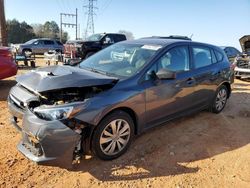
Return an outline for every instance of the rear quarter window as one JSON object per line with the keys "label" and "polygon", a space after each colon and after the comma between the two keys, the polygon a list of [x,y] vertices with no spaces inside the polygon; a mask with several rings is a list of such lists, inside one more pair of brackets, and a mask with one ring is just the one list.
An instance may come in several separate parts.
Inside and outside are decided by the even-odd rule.
{"label": "rear quarter window", "polygon": [[56,41],[57,45],[63,45],[60,41]]}
{"label": "rear quarter window", "polygon": [[218,62],[221,62],[223,59],[223,54],[217,50],[215,50],[215,54]]}
{"label": "rear quarter window", "polygon": [[114,38],[115,38],[115,42],[118,42],[126,40],[126,39],[125,35],[115,35]]}

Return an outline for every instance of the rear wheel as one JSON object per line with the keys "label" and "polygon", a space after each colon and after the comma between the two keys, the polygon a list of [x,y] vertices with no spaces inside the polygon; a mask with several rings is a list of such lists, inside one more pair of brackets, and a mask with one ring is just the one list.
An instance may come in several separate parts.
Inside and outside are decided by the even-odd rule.
{"label": "rear wheel", "polygon": [[241,77],[239,76],[235,76],[236,79],[241,79]]}
{"label": "rear wheel", "polygon": [[134,125],[133,121],[130,116],[126,113],[122,111],[115,111],[103,119],[95,131],[92,140],[92,149],[95,155],[99,158],[105,160],[111,160],[117,158],[126,152],[131,142],[131,140],[134,134]]}
{"label": "rear wheel", "polygon": [[35,68],[36,67],[35,62],[36,61],[31,61],[30,64],[32,68]]}
{"label": "rear wheel", "polygon": [[226,86],[224,85],[223,85],[219,87],[214,98],[211,108],[211,111],[214,113],[220,113],[224,108],[226,104],[228,97],[228,90]]}

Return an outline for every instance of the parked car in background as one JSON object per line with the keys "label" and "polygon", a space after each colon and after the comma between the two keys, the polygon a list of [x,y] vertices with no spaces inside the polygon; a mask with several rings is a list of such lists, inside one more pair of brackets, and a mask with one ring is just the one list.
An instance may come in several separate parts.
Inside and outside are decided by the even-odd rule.
{"label": "parked car in background", "polygon": [[241,54],[241,53],[237,48],[229,46],[221,46],[222,50],[223,49],[227,56],[230,62],[231,63],[235,63],[237,59],[237,56],[238,58]]}
{"label": "parked car in background", "polygon": [[239,39],[241,47],[242,47],[242,54],[238,57],[236,62],[235,63],[235,67],[234,71],[235,77],[240,79],[241,78],[250,78],[250,35],[245,35]]}
{"label": "parked car in background", "polygon": [[33,53],[34,54],[43,54],[51,50],[55,50],[55,51],[63,53],[63,44],[59,41],[54,39],[44,38],[41,38],[37,39],[33,39],[23,44],[18,44],[14,45],[14,49],[15,48],[17,53],[20,54],[24,55],[29,56]]}
{"label": "parked car in background", "polygon": [[3,79],[16,75],[17,71],[17,66],[12,57],[12,56],[10,48],[4,47],[0,47],[0,79]]}
{"label": "parked car in background", "polygon": [[[148,129],[173,119],[202,110],[208,109],[212,112],[219,113],[223,110],[231,93],[230,66],[228,59],[222,49],[212,45],[195,42],[188,40],[152,38],[120,42],[98,52],[80,63],[79,67],[63,66],[53,66],[40,69],[17,77],[18,84],[11,89],[8,99],[9,108],[12,115],[12,123],[22,131],[22,139],[17,148],[28,158],[40,164],[63,166],[79,160],[81,156],[91,152],[102,160],[112,160],[122,155],[128,148],[133,137],[140,134]],[[16,122],[18,118],[23,118],[22,128],[18,126]],[[96,35],[94,41],[104,37]]]}
{"label": "parked car in background", "polygon": [[126,36],[124,34],[114,33],[100,33],[98,34],[94,34],[90,36],[84,41],[78,41],[80,40],[74,41],[70,41],[65,44],[64,47],[66,50],[67,54],[65,54],[66,59],[67,58],[71,58],[69,57],[72,56],[72,51],[74,56],[75,54],[76,58],[79,58],[84,59],[89,57],[95,53],[115,43],[126,40]]}
{"label": "parked car in background", "polygon": [[248,55],[249,57],[250,55],[250,35],[246,35],[244,36],[239,39],[241,47],[242,47],[242,52]]}

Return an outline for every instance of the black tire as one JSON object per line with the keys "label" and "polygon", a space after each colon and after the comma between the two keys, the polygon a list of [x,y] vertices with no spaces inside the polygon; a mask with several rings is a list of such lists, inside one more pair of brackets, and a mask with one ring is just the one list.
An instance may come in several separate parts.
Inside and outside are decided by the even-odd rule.
{"label": "black tire", "polygon": [[24,65],[27,66],[28,66],[28,61],[26,60],[24,60]]}
{"label": "black tire", "polygon": [[236,79],[241,79],[241,77],[239,76],[235,76]]}
{"label": "black tire", "polygon": [[216,113],[216,114],[221,112],[224,108],[227,102],[228,97],[229,93],[227,87],[225,85],[221,85],[217,90],[213,100],[210,108],[211,110],[211,112]]}
{"label": "black tire", "polygon": [[32,50],[30,49],[24,49],[22,52],[23,55],[27,57],[30,57],[32,54]]}
{"label": "black tire", "polygon": [[85,57],[86,58],[90,57],[91,56],[97,52],[88,52]]}
{"label": "black tire", "polygon": [[[119,157],[120,156],[126,152],[129,146],[134,135],[134,123],[131,117],[126,112],[122,111],[119,110],[112,113],[105,117],[96,128],[96,129],[93,134],[92,139],[92,152],[99,158],[103,160],[112,160]],[[101,139],[105,139],[107,140],[111,138],[111,137],[106,135],[107,132],[113,134],[116,138],[111,139],[111,140],[101,144]],[[115,122],[115,125],[117,125],[116,129],[121,130],[114,134],[112,129],[111,128],[113,124],[110,123]],[[115,145],[113,153],[107,154],[107,153],[111,152],[113,145]],[[123,141],[128,140],[123,144],[119,141],[120,139],[121,137]],[[127,134],[127,137],[121,135],[128,133],[129,131],[130,131],[129,137]],[[108,149],[106,153],[104,148]],[[120,120],[121,121],[120,125],[118,125]],[[125,129],[128,127],[129,125],[129,129]],[[124,132],[121,131],[124,130]]]}
{"label": "black tire", "polygon": [[36,61],[31,61],[30,64],[32,68],[35,68],[36,67],[35,62]]}

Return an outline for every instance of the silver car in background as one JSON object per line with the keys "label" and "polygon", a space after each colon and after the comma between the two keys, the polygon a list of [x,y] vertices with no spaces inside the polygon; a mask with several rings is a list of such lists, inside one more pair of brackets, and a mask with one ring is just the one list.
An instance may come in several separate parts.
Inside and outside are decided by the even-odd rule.
{"label": "silver car in background", "polygon": [[30,40],[23,44],[18,44],[14,45],[14,47],[16,50],[17,54],[20,54],[28,56],[33,53],[34,54],[43,54],[51,50],[56,50],[54,51],[63,53],[63,44],[59,41],[54,39],[44,38],[40,38],[38,39],[34,39]]}

